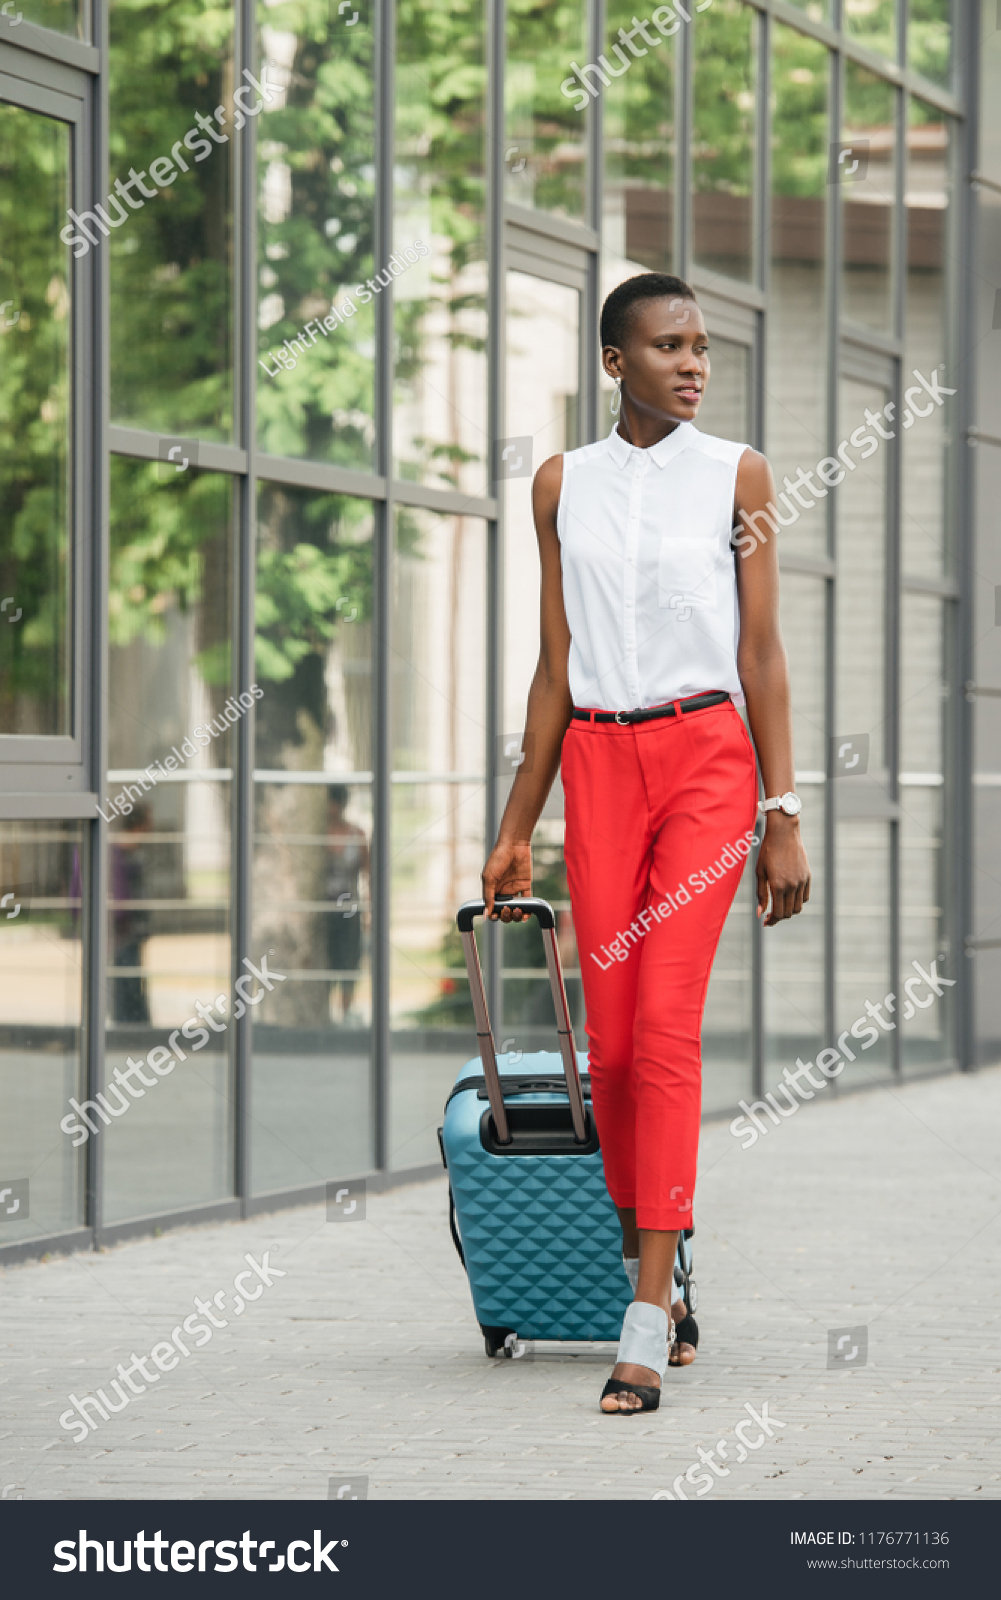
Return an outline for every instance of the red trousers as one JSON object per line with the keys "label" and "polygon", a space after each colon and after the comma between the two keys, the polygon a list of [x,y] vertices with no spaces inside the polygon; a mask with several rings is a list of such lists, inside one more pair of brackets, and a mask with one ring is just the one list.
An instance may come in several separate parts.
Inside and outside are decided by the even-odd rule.
{"label": "red trousers", "polygon": [[755,757],[748,733],[732,702],[639,724],[598,723],[572,720],[564,737],[561,765],[566,817],[565,856],[586,1010],[592,1097],[609,1195],[617,1206],[636,1209],[638,1227],[670,1231],[691,1226],[701,1109],[701,1025],[712,962],[753,836],[758,794]]}

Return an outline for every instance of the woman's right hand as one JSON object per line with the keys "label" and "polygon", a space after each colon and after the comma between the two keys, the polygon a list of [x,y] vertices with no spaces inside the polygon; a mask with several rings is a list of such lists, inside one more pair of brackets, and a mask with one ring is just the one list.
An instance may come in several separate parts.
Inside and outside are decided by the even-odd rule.
{"label": "woman's right hand", "polygon": [[526,920],[527,915],[515,906],[504,905],[494,909],[495,895],[532,895],[532,860],[530,843],[498,840],[486,863],[481,877],[486,916],[490,919],[506,922]]}

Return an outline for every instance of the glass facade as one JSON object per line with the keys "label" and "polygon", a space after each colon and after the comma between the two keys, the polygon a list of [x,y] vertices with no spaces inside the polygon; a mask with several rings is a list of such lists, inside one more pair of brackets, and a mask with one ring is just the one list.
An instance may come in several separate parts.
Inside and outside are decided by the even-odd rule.
{"label": "glass facade", "polygon": [[[444,1097],[475,1041],[454,909],[472,895],[508,789],[538,647],[538,560],[529,491],[540,462],[608,431],[610,387],[598,364],[596,314],[603,293],[635,271],[669,270],[693,281],[710,327],[713,374],[699,425],[764,450],[774,467],[783,631],[791,665],[797,780],[814,879],[807,913],[763,934],[748,867],[724,932],[706,1004],[704,1108],[720,1116],[841,1037],[857,1044],[841,1084],[970,1064],[971,924],[961,834],[971,781],[960,642],[969,627],[967,449],[961,246],[971,227],[963,157],[972,48],[950,0],[814,0],[659,7],[642,27],[624,0],[374,1],[370,7],[222,0],[21,0],[33,39],[0,36],[0,943],[0,1172],[31,1179],[31,1214],[1,1246],[302,1199],[342,1176],[431,1172]],[[499,1047],[550,1048],[553,1015],[535,926],[485,930],[481,947]],[[535,835],[536,890],[556,906],[570,1002],[583,1042],[583,997],[563,860],[563,795],[558,780]],[[903,1002],[913,965],[933,963],[957,983],[923,1009]]]}

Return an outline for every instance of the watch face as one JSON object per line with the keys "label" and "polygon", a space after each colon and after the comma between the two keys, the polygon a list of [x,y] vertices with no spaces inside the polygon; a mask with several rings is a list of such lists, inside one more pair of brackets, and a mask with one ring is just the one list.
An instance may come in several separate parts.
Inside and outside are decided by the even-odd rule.
{"label": "watch face", "polygon": [[789,792],[781,797],[780,804],[781,808],[786,815],[798,815],[802,808],[802,802],[799,796],[792,792]]}

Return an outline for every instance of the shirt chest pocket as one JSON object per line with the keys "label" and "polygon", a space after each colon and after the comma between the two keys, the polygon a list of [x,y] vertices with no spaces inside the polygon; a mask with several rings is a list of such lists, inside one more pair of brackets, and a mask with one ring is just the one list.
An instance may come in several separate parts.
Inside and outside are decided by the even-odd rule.
{"label": "shirt chest pocket", "polygon": [[721,557],[716,539],[671,536],[661,538],[658,563],[658,602],[660,607],[675,611],[679,620],[686,620],[693,610],[716,609],[718,594],[718,579]]}

